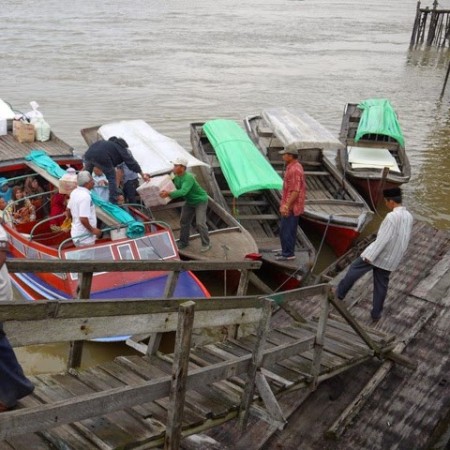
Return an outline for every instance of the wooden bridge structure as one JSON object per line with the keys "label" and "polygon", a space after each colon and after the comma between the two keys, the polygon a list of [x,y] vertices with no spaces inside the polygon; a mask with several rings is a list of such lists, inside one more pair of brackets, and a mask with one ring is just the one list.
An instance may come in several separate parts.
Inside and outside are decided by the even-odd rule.
{"label": "wooden bridge structure", "polygon": [[424,44],[427,46],[445,47],[450,45],[450,9],[438,9],[438,1],[434,0],[431,10],[429,7],[422,8],[420,0],[417,2],[416,13],[410,42],[410,46],[420,46]]}
{"label": "wooden bridge structure", "polygon": [[[334,299],[326,283],[287,292],[263,296],[242,296],[192,300],[176,299],[42,301],[31,303],[0,304],[0,319],[12,345],[17,346],[69,341],[75,342],[107,336],[177,331],[173,354],[162,354],[150,345],[142,355],[123,356],[83,371],[70,370],[66,373],[32,377],[36,387],[33,394],[21,400],[17,409],[0,415],[0,449],[58,448],[65,449],[179,448],[182,437],[193,435],[237,417],[243,429],[251,415],[264,419],[274,429],[282,429],[287,423],[277,399],[280,394],[303,389],[307,392],[314,391],[321,382],[373,358],[388,359],[410,366],[415,364],[395,351],[394,337],[360,325],[342,303]],[[51,262],[13,261],[9,264],[11,271],[63,271],[76,271],[83,274],[88,281],[94,271],[106,268],[102,262]],[[192,329],[219,326],[251,327],[253,323],[254,333],[240,333],[222,342],[191,349]],[[320,301],[320,314],[316,317],[304,318],[288,305],[294,301],[309,302]],[[278,327],[271,324],[273,311],[281,307],[297,320],[294,324]],[[177,262],[174,270],[211,269],[211,263],[191,262]],[[157,270],[158,262],[124,262],[122,270],[142,270],[142,263],[149,270]],[[241,270],[248,270],[255,262],[241,263]],[[89,282],[85,281],[81,291],[89,288]]]}

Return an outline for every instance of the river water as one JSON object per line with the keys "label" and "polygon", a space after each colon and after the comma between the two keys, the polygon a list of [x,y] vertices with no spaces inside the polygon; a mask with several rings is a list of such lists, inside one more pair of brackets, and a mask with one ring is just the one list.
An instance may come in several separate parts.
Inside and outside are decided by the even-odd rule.
{"label": "river water", "polygon": [[[448,173],[450,169],[450,145],[449,88],[443,99],[439,99],[449,59],[446,51],[435,49],[408,49],[416,5],[416,0],[302,0],[198,0],[191,2],[172,0],[93,0],[29,2],[10,0],[0,7],[0,97],[22,111],[29,110],[29,101],[36,100],[55,133],[71,144],[80,155],[87,149],[78,130],[82,128],[120,119],[141,118],[189,148],[189,123],[221,117],[239,120],[268,106],[284,106],[304,109],[338,135],[344,104],[374,97],[390,98],[399,115],[412,168],[412,181],[404,187],[405,203],[415,216],[441,228],[450,228],[450,185]],[[41,363],[27,367],[32,371],[46,370]],[[21,360],[33,359],[22,353]]]}

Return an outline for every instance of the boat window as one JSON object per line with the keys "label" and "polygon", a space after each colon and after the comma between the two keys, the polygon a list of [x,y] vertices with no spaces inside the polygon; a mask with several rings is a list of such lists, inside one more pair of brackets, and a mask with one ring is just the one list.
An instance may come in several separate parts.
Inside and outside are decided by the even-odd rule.
{"label": "boat window", "polygon": [[168,232],[161,232],[161,233],[150,235],[152,236],[145,236],[136,240],[136,244],[138,249],[139,255],[141,260],[156,260],[167,259],[176,256],[176,253],[171,239]]}
{"label": "boat window", "polygon": [[66,251],[65,254],[65,259],[72,260],[107,260],[113,260],[113,258],[111,246],[107,245],[105,246],[100,246],[84,248],[80,248],[76,250]]}
{"label": "boat window", "polygon": [[121,245],[117,246],[117,249],[121,259],[124,260],[134,260],[133,254],[132,251],[130,243],[125,245]]}

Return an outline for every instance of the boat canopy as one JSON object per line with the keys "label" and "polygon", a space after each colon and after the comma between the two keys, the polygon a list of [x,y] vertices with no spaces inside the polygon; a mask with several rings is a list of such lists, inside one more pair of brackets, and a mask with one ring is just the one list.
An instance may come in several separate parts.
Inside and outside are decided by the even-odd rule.
{"label": "boat canopy", "polygon": [[192,155],[173,139],[162,134],[153,129],[149,124],[142,120],[125,120],[102,125],[97,132],[106,140],[113,136],[121,137],[127,142],[131,152],[141,167],[144,173],[148,173],[152,176],[171,172],[173,168],[173,161],[177,158],[182,158],[188,160],[188,167],[201,166],[209,166],[206,163],[199,160]]}
{"label": "boat canopy", "polygon": [[404,138],[397,116],[389,100],[385,99],[368,99],[358,104],[358,107],[363,111],[361,117],[355,138],[355,142],[359,141],[365,134],[377,134],[389,136],[394,139],[403,147],[405,146]]}
{"label": "boat canopy", "polygon": [[[141,222],[137,221],[127,212],[119,206],[103,200],[96,194],[91,192],[92,199],[95,205],[108,215],[112,217],[117,224],[122,224],[127,226],[127,231],[126,233],[129,238],[134,238],[142,236],[145,231],[145,227]],[[42,150],[31,150],[29,154],[24,158],[28,161],[44,171],[41,175],[48,174],[51,181],[57,183],[60,178],[65,174],[65,171]]]}
{"label": "boat canopy", "polygon": [[342,143],[327,129],[317,121],[305,112],[301,110],[290,110],[283,107],[271,108],[263,110],[262,116],[269,126],[274,134],[281,142],[286,150],[292,150],[296,151],[310,149],[335,150],[342,147]]}
{"label": "boat canopy", "polygon": [[241,127],[234,121],[222,119],[209,121],[203,125],[203,129],[215,151],[223,173],[228,183],[230,189],[235,198],[246,192],[264,189],[276,189],[278,190],[282,188],[282,179],[266,159],[256,147]]}

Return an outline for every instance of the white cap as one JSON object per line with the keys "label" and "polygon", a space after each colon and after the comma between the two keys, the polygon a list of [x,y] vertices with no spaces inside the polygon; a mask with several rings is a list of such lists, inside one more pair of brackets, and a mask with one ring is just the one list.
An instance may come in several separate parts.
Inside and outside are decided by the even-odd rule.
{"label": "white cap", "polygon": [[175,165],[181,165],[185,167],[189,166],[188,165],[188,163],[187,159],[179,157],[172,161],[171,162]]}

